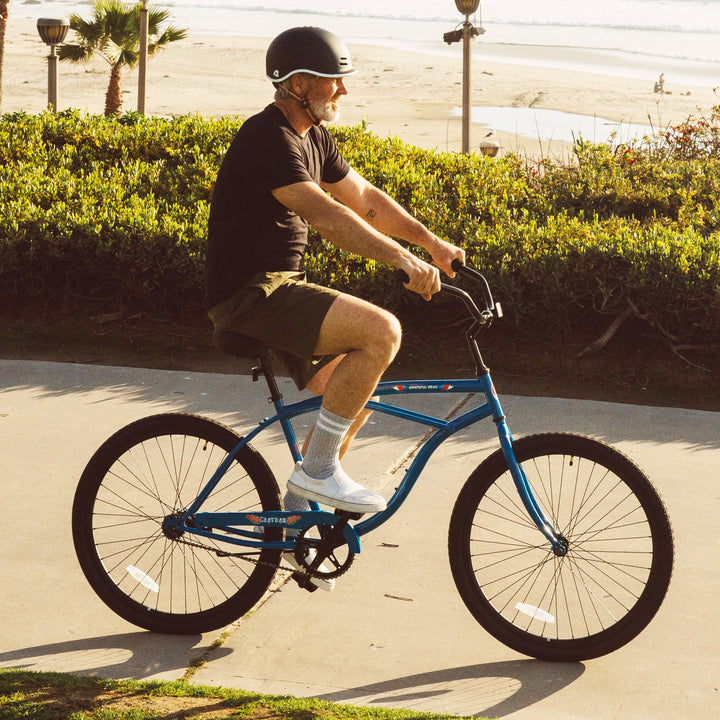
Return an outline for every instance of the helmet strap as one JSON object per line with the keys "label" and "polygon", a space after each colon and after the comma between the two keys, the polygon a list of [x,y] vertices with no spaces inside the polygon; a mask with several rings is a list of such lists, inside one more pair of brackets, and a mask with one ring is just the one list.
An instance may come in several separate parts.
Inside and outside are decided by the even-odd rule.
{"label": "helmet strap", "polygon": [[321,120],[317,118],[310,108],[309,102],[307,98],[303,98],[295,93],[291,90],[285,88],[285,92],[298,102],[302,108],[306,111],[312,122],[316,126],[321,124]]}

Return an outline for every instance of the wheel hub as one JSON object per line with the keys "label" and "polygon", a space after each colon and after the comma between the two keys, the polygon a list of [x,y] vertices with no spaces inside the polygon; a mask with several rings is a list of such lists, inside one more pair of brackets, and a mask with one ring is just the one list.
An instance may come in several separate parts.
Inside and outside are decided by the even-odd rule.
{"label": "wheel hub", "polygon": [[184,533],[184,531],[180,525],[179,520],[182,516],[182,512],[176,512],[165,517],[162,524],[162,529],[165,536],[172,540],[178,540]]}
{"label": "wheel hub", "polygon": [[569,540],[565,536],[561,535],[557,537],[557,542],[554,546],[553,549],[554,554],[559,557],[564,557],[568,554],[569,546]]}

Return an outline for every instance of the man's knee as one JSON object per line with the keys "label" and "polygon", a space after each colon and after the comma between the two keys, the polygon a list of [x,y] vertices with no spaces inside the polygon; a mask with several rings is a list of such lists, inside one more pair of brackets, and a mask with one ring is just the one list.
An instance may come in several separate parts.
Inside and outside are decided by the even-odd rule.
{"label": "man's knee", "polygon": [[394,356],[397,352],[400,346],[402,335],[402,329],[399,320],[393,315],[386,311],[381,311],[370,339],[378,343],[384,349],[389,352]]}
{"label": "man's knee", "polygon": [[361,351],[382,357],[394,355],[399,347],[402,334],[400,324],[396,317],[384,309],[349,296],[340,296],[335,301],[326,315],[315,350],[315,355],[350,353]]}

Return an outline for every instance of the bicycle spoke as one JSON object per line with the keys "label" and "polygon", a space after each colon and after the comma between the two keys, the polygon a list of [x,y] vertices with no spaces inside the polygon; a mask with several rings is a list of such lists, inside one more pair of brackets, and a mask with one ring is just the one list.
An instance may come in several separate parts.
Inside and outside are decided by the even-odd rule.
{"label": "bicycle spoke", "polygon": [[[261,549],[230,546],[218,539],[174,530],[169,520],[180,516],[206,486],[238,441],[231,432],[209,421],[193,416],[170,415],[151,418],[128,427],[129,442],[110,458],[92,498],[92,511],[87,520],[93,551],[104,578],[131,602],[152,612],[173,617],[201,616],[242,596],[245,586],[251,587],[247,601],[253,604],[272,576],[277,562],[264,566]],[[202,512],[236,512],[263,511],[257,481],[237,457],[206,497]],[[163,433],[143,430],[145,423],[190,429]],[[173,628],[171,620],[156,620],[148,615],[152,627]],[[135,618],[134,606],[128,605],[128,613]],[[119,612],[123,611],[124,601],[118,599]],[[212,440],[204,436],[206,432],[218,439]],[[222,534],[222,527],[213,531]]]}
{"label": "bicycle spoke", "polygon": [[468,549],[476,582],[492,607],[509,622],[527,632],[544,638],[571,639],[592,635],[614,625],[633,608],[647,582],[653,557],[652,534],[646,517],[634,494],[616,474],[596,462],[571,454],[536,456],[523,463],[524,472],[545,514],[569,543],[566,557],[556,557],[545,539],[530,520],[521,502],[509,471],[496,479],[483,496],[471,521]]}

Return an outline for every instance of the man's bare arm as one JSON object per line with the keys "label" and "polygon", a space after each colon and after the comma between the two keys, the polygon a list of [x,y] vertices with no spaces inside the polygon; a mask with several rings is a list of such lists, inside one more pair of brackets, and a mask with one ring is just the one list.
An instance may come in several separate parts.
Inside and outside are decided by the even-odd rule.
{"label": "man's bare arm", "polygon": [[325,238],[343,250],[383,262],[404,270],[412,280],[406,286],[411,290],[420,294],[427,299],[439,289],[439,276],[436,269],[421,260],[397,242],[374,227],[354,210],[329,196],[317,185],[311,182],[302,182],[276,189],[271,192],[277,200],[302,217]]}
{"label": "man's bare arm", "polygon": [[440,239],[384,192],[367,181],[352,169],[345,178],[338,183],[326,186],[327,190],[342,203],[350,208],[372,226],[384,234],[401,239],[425,249],[430,253],[436,265],[445,271],[450,277],[454,276],[451,266],[452,261],[457,258],[464,260],[463,250]]}

